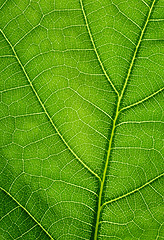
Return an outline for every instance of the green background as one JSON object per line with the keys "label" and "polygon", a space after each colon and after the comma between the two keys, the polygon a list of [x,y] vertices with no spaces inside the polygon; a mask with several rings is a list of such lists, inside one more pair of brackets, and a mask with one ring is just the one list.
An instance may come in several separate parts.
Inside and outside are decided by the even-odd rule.
{"label": "green background", "polygon": [[[110,152],[109,161],[101,200],[104,205],[99,221],[98,240],[160,240],[164,239],[163,218],[163,142],[163,79],[164,1],[140,0],[79,0],[23,0],[0,0],[0,116],[1,151],[0,170],[1,199],[0,204],[0,239],[5,240],[45,240],[50,239],[59,240],[92,240],[95,230],[100,183],[99,179],[102,179],[108,150]],[[117,112],[118,96],[124,93],[119,106],[119,114],[116,120],[111,148],[107,147],[112,136],[113,122]]]}

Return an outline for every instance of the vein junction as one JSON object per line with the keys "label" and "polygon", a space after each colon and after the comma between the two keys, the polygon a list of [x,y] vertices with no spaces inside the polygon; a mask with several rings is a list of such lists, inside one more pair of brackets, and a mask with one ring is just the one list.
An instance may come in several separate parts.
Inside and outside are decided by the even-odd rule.
{"label": "vein junction", "polygon": [[[121,92],[118,96],[117,106],[116,108],[115,117],[113,121],[113,124],[110,138],[108,148],[107,156],[104,169],[103,176],[100,187],[99,194],[98,204],[97,215],[96,223],[94,235],[94,240],[97,240],[98,238],[98,229],[100,221],[100,216],[102,208],[105,204],[106,203],[102,203],[102,197],[105,181],[108,167],[110,155],[111,153],[111,148],[114,136],[116,125],[117,120],[120,112],[121,112],[120,106],[122,98],[125,92],[126,87],[132,71],[136,57],[137,54],[142,40],[151,14],[156,0],[153,0],[153,1],[148,13],[143,29],[141,31],[139,39],[135,48],[133,56],[131,60],[127,75]],[[82,5],[82,0],[80,0],[82,8],[83,13],[87,27],[89,35],[91,34],[90,29],[88,25],[88,20],[87,20],[83,4]],[[93,38],[92,36],[91,40],[94,48],[95,44],[93,44]],[[113,88],[113,84],[110,82],[112,86]],[[118,93],[117,90],[116,93]]]}

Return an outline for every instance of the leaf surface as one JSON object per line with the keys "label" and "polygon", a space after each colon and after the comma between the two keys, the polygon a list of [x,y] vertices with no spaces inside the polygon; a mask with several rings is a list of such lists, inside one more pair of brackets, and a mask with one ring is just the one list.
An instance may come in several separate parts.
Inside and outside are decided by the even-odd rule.
{"label": "leaf surface", "polygon": [[119,240],[160,240],[164,239],[163,218],[163,131],[163,58],[164,50],[163,46],[164,0],[129,0],[125,1],[113,0],[42,0],[38,1],[32,0],[18,1],[0,0],[0,72],[1,116],[0,120],[1,138],[1,156],[0,179],[1,199],[0,238],[7,240],[34,240],[60,240]]}

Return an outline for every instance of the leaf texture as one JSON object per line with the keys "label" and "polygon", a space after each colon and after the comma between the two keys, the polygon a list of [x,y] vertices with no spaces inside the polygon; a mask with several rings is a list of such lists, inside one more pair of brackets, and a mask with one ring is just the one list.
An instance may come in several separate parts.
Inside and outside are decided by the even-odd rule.
{"label": "leaf texture", "polygon": [[164,4],[163,0],[59,0],[24,0],[0,0],[0,77],[1,115],[0,119],[1,141],[0,187],[1,193],[0,239],[9,240],[60,240],[133,240],[164,240],[163,217],[163,123],[163,59],[164,49],[163,44]]}

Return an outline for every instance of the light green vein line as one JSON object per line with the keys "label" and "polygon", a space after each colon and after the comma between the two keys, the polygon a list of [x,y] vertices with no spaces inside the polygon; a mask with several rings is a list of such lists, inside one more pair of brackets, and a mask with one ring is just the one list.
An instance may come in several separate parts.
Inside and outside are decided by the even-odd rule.
{"label": "light green vein line", "polygon": [[1,221],[6,217],[16,210],[17,209],[21,207],[19,206],[18,206],[14,208],[13,209],[3,216],[2,217],[0,220]]}
{"label": "light green vein line", "polygon": [[86,25],[89,36],[95,52],[96,56],[101,67],[104,74],[114,90],[119,97],[119,94],[113,83],[109,77],[104,67],[99,55],[98,51],[97,51],[95,43],[90,29],[87,17],[84,9],[84,5],[82,0],[80,0],[81,7],[84,18]]}
{"label": "light green vein line", "polygon": [[156,22],[160,21],[164,21],[164,19],[150,19],[151,22],[155,22],[158,21]]}
{"label": "light green vein line", "polygon": [[49,236],[51,240],[55,240],[53,238],[46,230],[33,216],[28,210],[15,199],[10,193],[1,187],[0,188],[0,189],[13,199],[28,215],[36,222],[45,233]]}
{"label": "light green vein line", "polygon": [[85,98],[77,91],[72,88],[68,88],[72,91],[85,101],[89,103],[90,105],[94,107],[102,113],[106,115],[108,117],[113,120],[111,116],[106,112],[102,109],[93,103],[89,101],[89,100]]}
{"label": "light green vein line", "polygon": [[37,224],[35,225],[21,235],[14,240],[17,240],[21,238],[21,240],[23,236],[24,236],[32,230],[37,226]]}
{"label": "light green vein line", "polygon": [[109,162],[110,152],[111,154],[111,148],[113,140],[115,130],[116,126],[116,122],[118,117],[120,104],[121,99],[122,98],[118,97],[118,101],[117,105],[115,118],[113,122],[113,125],[111,135],[109,142],[108,152],[107,153],[107,157],[104,170],[103,175],[103,176],[100,187],[98,203],[97,215],[95,231],[94,236],[94,240],[97,240],[98,234],[98,229],[100,217],[101,210],[102,198],[103,190],[106,177],[107,170]]}
{"label": "light green vein line", "polygon": [[148,121],[133,121],[121,122],[115,126],[118,127],[122,125],[129,124],[144,124],[151,123],[155,124],[158,123],[163,124],[164,122],[162,121],[157,121],[152,120]]}
{"label": "light green vein line", "polygon": [[7,2],[9,0],[4,1],[4,2],[0,7],[1,10]]}
{"label": "light green vein line", "polygon": [[[49,177],[42,176],[43,179],[47,179],[53,182],[53,183],[60,182],[58,183],[63,183],[74,187],[79,188],[83,190],[87,191],[93,194],[97,197],[99,196],[93,191],[84,187],[76,185],[76,184],[71,183],[64,181],[60,179],[57,179],[55,180]],[[32,177],[40,178],[40,176],[32,174],[26,173],[25,174],[25,175],[34,176]]]}
{"label": "light green vein line", "polygon": [[15,55],[17,60],[25,75],[32,89],[38,100],[44,111],[50,122],[56,131],[57,133],[64,143],[69,150],[80,163],[91,173],[99,179],[99,181],[101,181],[100,177],[91,169],[83,162],[71,148],[65,140],[61,133],[60,133],[58,129],[55,125],[48,112],[42,101],[39,96],[32,83],[26,71],[17,54],[14,48],[9,40],[1,29],[0,30],[0,31],[3,35],[7,42],[10,46],[12,50]]}
{"label": "light green vein line", "polygon": [[134,64],[134,62],[136,58],[137,53],[139,49],[142,39],[148,23],[149,21],[150,16],[154,6],[156,0],[153,0],[152,4],[148,13],[148,15],[144,26],[141,32],[140,37],[138,41],[138,44],[136,46],[132,60],[130,65],[126,79],[121,93],[121,99],[124,93],[129,79],[132,69],[132,68]]}
{"label": "light green vein line", "polygon": [[113,203],[111,202],[115,202],[132,194],[138,191],[139,191],[145,187],[149,185],[155,181],[163,176],[164,176],[164,173],[161,174],[153,179],[149,181],[143,185],[135,189],[134,190],[123,195],[111,200],[104,203],[101,207],[102,208],[108,204]]}
{"label": "light green vein line", "polygon": [[122,111],[123,111],[130,108],[134,106],[136,106],[140,104],[153,97],[157,94],[163,91],[164,89],[164,87],[160,89],[152,94],[141,100],[137,102],[125,107],[119,110]]}
{"label": "light green vein line", "polygon": [[15,59],[15,56],[13,55],[3,55],[1,56],[0,57],[1,58],[14,57]]}
{"label": "light green vein line", "polygon": [[[137,53],[139,49],[142,39],[148,23],[153,7],[155,3],[155,0],[154,0],[149,11],[143,28],[140,34],[140,36],[133,55],[128,71],[127,76],[124,83],[120,96],[118,94],[118,99],[115,116],[111,132],[108,149],[106,161],[104,169],[103,176],[100,187],[99,194],[98,204],[97,213],[96,223],[94,235],[94,240],[97,240],[98,238],[98,231],[100,219],[101,212],[103,204],[102,203],[102,198],[103,190],[105,182],[107,172],[109,161],[110,156],[112,148],[112,144],[116,126],[117,119],[120,112],[119,110],[121,101],[123,96],[129,79],[133,68]],[[82,0],[80,0],[82,7]],[[88,24],[87,22],[87,18],[86,20],[86,24]],[[85,15],[84,8],[83,10],[83,11]],[[86,19],[86,16],[85,17]]]}
{"label": "light green vein line", "polygon": [[3,89],[5,90],[0,91],[0,93],[2,93],[10,91],[14,91],[15,90],[24,88],[29,87],[29,83],[28,85],[20,86],[8,89]]}

